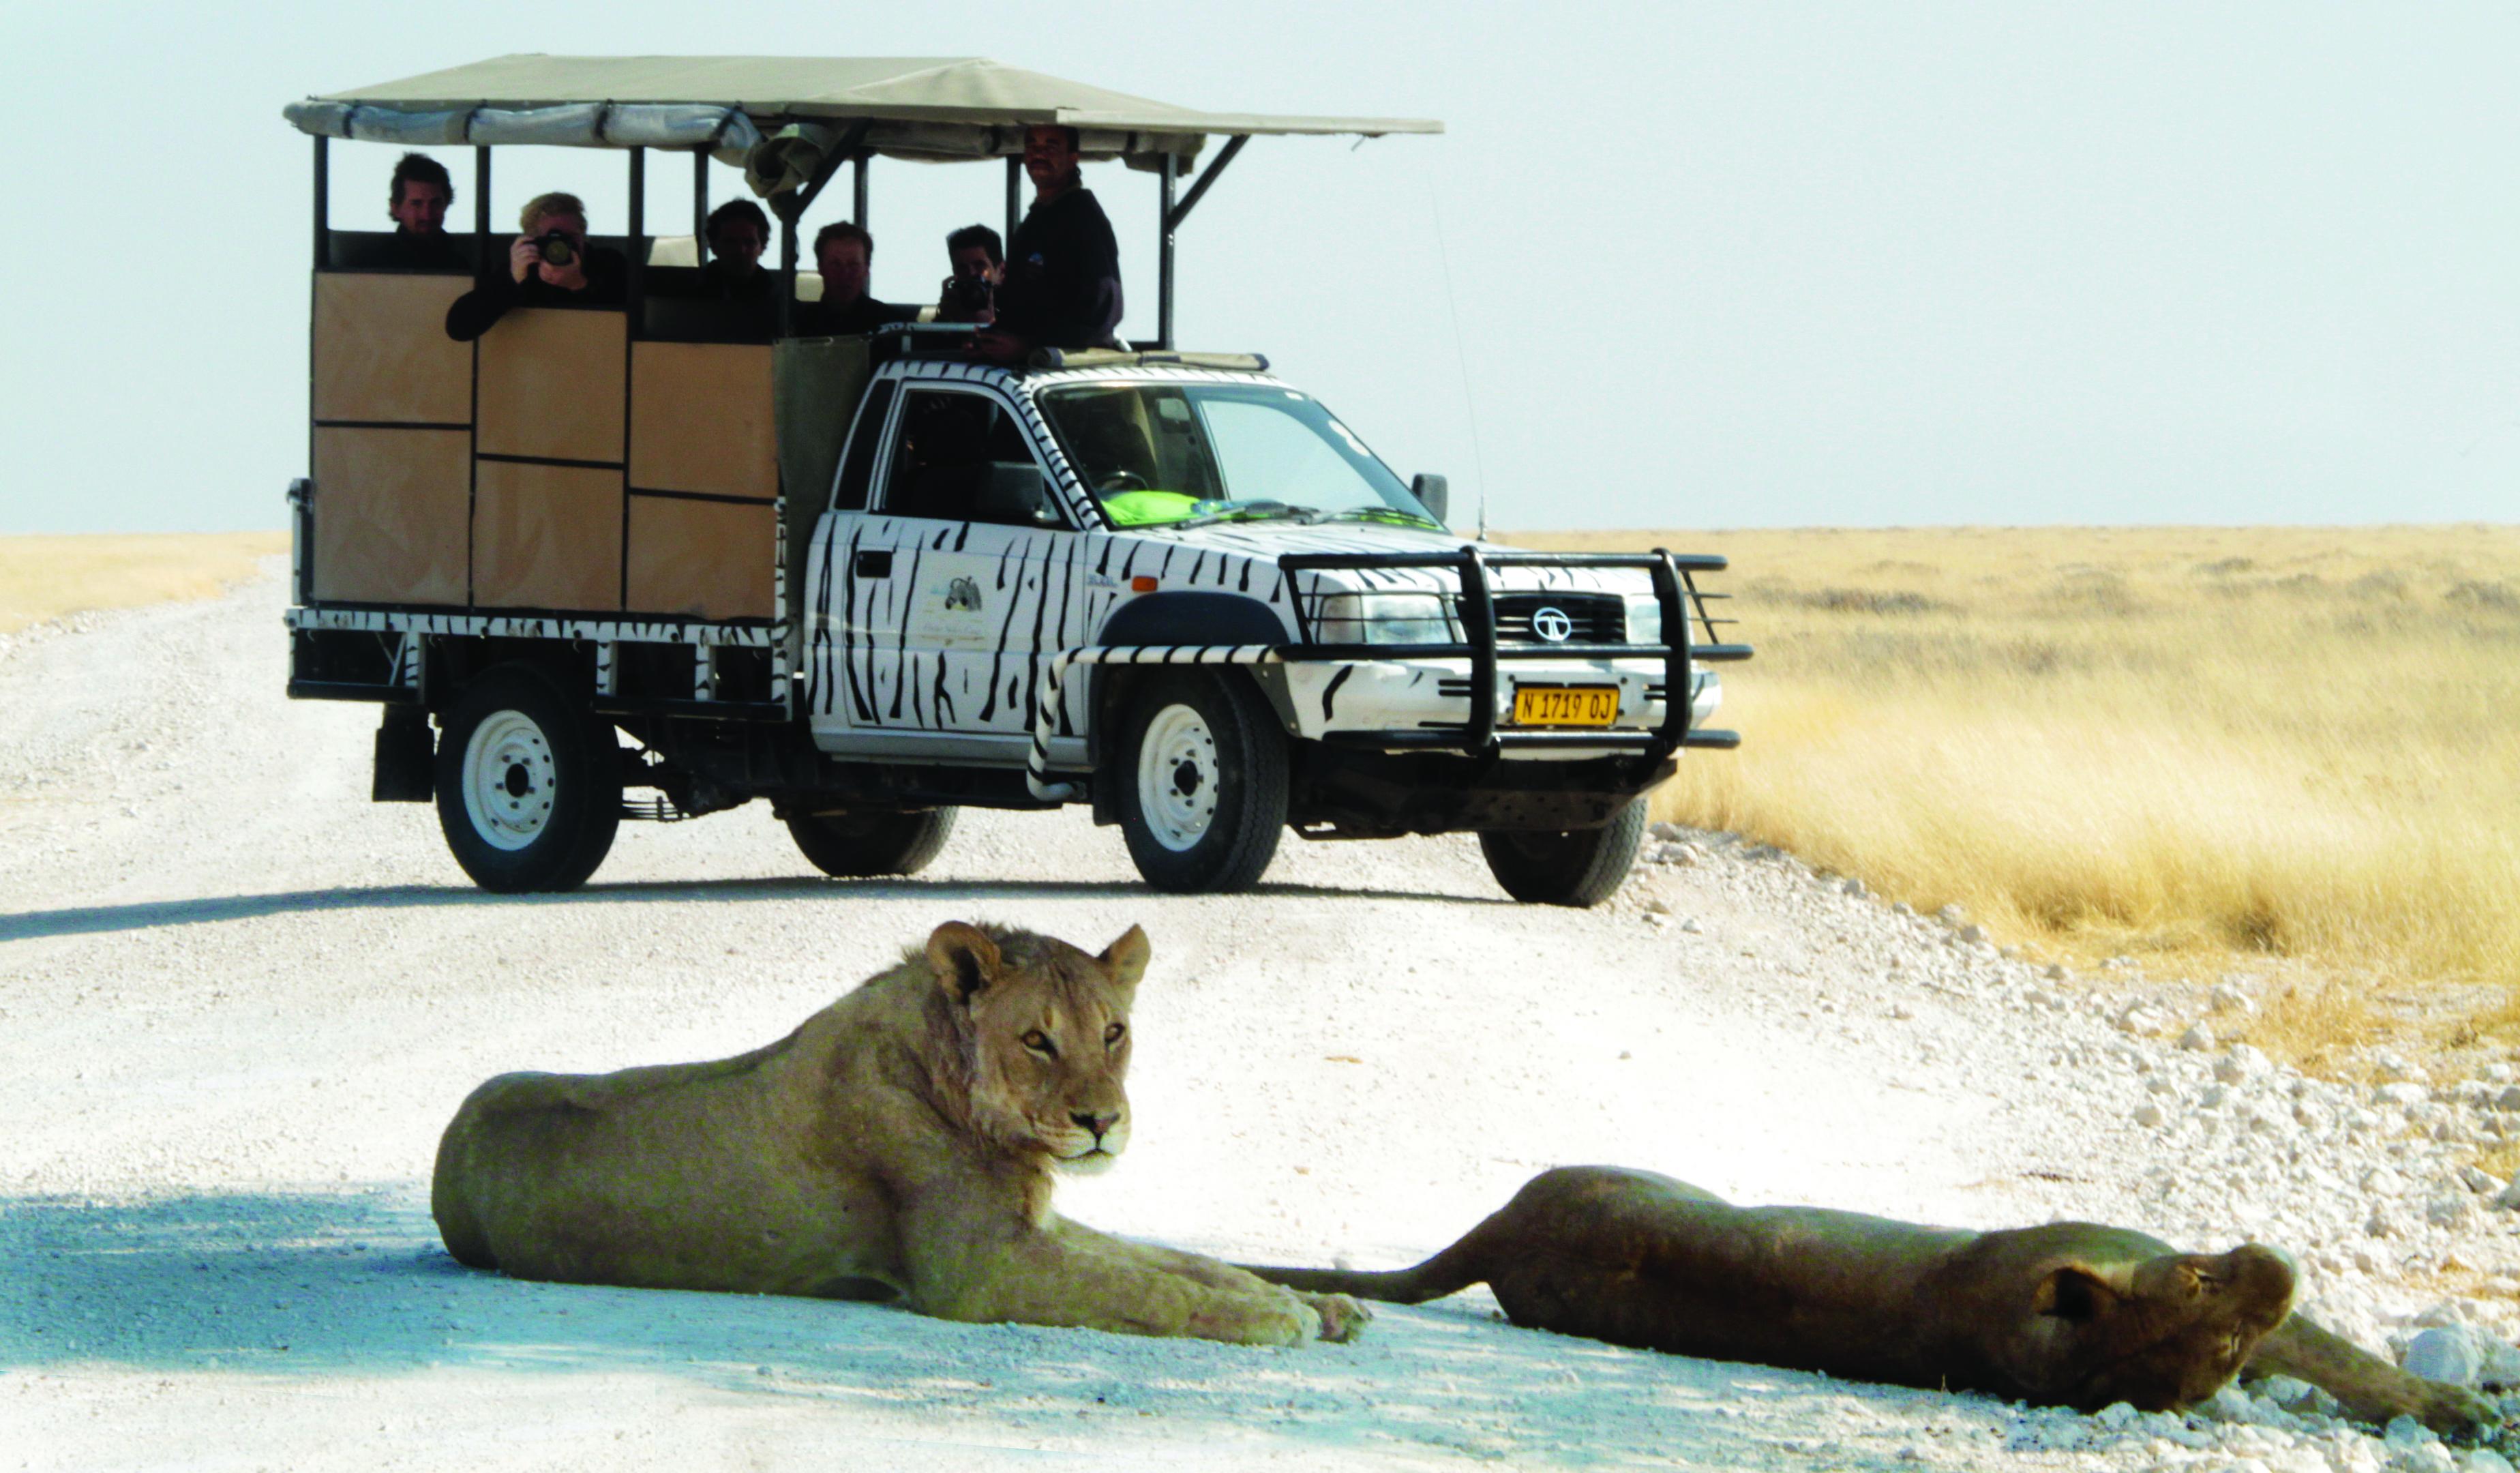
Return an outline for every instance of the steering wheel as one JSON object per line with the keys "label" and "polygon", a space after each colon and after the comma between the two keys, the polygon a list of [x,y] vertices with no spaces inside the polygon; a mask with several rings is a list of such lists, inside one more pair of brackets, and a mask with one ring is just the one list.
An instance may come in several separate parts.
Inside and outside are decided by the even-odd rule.
{"label": "steering wheel", "polygon": [[1119,492],[1149,489],[1149,484],[1146,479],[1128,470],[1120,469],[1105,473],[1098,482],[1098,489],[1108,492]]}

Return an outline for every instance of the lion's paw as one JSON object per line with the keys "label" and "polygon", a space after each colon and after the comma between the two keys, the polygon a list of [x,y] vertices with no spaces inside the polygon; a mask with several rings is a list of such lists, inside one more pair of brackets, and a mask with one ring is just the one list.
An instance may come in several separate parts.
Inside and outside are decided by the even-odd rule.
{"label": "lion's paw", "polygon": [[1329,1343],[1346,1344],[1357,1339],[1373,1317],[1372,1311],[1364,1304],[1347,1294],[1304,1294],[1299,1296],[1318,1313],[1321,1325],[1319,1338]]}
{"label": "lion's paw", "polygon": [[2443,1382],[2428,1382],[2418,1419],[2447,1440],[2473,1444],[2491,1436],[2500,1421],[2496,1404],[2466,1388]]}

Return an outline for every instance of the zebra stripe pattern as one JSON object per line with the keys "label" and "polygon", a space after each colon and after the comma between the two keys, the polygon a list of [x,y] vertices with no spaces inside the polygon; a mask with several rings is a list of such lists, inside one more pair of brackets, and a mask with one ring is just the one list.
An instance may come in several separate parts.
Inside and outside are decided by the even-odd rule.
{"label": "zebra stripe pattern", "polygon": [[1256,666],[1282,662],[1282,647],[1271,645],[1166,645],[1158,646],[1090,646],[1063,650],[1046,662],[1041,677],[1041,690],[1027,761],[1026,785],[1035,798],[1053,802],[1071,802],[1082,796],[1082,785],[1073,781],[1057,783],[1047,781],[1048,746],[1056,732],[1062,704],[1058,698],[1061,681],[1069,667],[1080,665],[1227,666]]}

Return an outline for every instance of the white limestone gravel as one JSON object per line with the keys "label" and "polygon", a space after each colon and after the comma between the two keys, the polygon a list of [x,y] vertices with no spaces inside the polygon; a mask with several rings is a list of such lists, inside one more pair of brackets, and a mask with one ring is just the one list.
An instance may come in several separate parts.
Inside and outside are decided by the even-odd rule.
{"label": "white limestone gravel", "polygon": [[2308,1310],[2365,1344],[2484,1381],[2520,1377],[2520,1187],[2473,1169],[2481,1150],[2520,1134],[2520,1075],[2507,1058],[2448,1080],[2397,1061],[2374,1089],[2312,1081],[2217,1039],[2254,1003],[2245,978],[2209,996],[2115,964],[2086,978],[2004,958],[1962,914],[1926,918],[1728,836],[1665,829],[1621,896],[1589,914],[1507,903],[1465,839],[1287,847],[1255,895],[1176,899],[1138,887],[1115,836],[1078,815],[968,815],[934,869],[911,882],[841,884],[815,878],[760,806],[684,825],[629,825],[595,883],[571,897],[493,898],[463,882],[424,806],[366,803],[370,708],[286,702],[276,578],[218,601],[86,618],[0,644],[0,1468],[507,1468],[1350,1466],[2504,1470],[2520,1449],[2447,1450],[2416,1427],[2355,1428],[2297,1384],[2229,1391],[2190,1416],[2069,1413],[1612,1348],[1505,1326],[1484,1291],[1382,1314],[1361,1344],[1279,1352],[934,1321],[867,1306],[529,1285],[459,1268],[438,1248],[426,1183],[437,1130],[474,1082],[512,1067],[588,1070],[733,1052],[772,1038],[948,917],[997,917],[1094,945],[1139,921],[1156,949],[1139,1006],[1135,1146],[1114,1174],[1066,1188],[1062,1208],[1095,1225],[1233,1257],[1397,1266],[1444,1245],[1548,1165],[1605,1161],[1672,1173],[1744,1201],[1798,1201],[1987,1228],[2071,1216],[2126,1223],[2203,1249],[2257,1237],[2296,1252]]}

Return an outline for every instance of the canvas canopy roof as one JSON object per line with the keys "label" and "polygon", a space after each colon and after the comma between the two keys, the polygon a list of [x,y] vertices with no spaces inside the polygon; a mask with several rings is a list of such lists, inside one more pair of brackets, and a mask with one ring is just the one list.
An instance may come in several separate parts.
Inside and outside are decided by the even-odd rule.
{"label": "canvas canopy roof", "polygon": [[[502,57],[291,104],[288,119],[307,133],[408,145],[534,143],[577,146],[711,148],[727,162],[742,161],[783,130],[808,137],[865,124],[858,151],[931,162],[1019,155],[1024,127],[1041,122],[1076,126],[1086,155],[1151,166],[1164,156],[1187,161],[1214,135],[1366,135],[1442,132],[1441,122],[1411,118],[1296,116],[1195,111],[974,58],[586,57],[526,54]],[[765,195],[785,183],[776,167],[754,182]]]}

